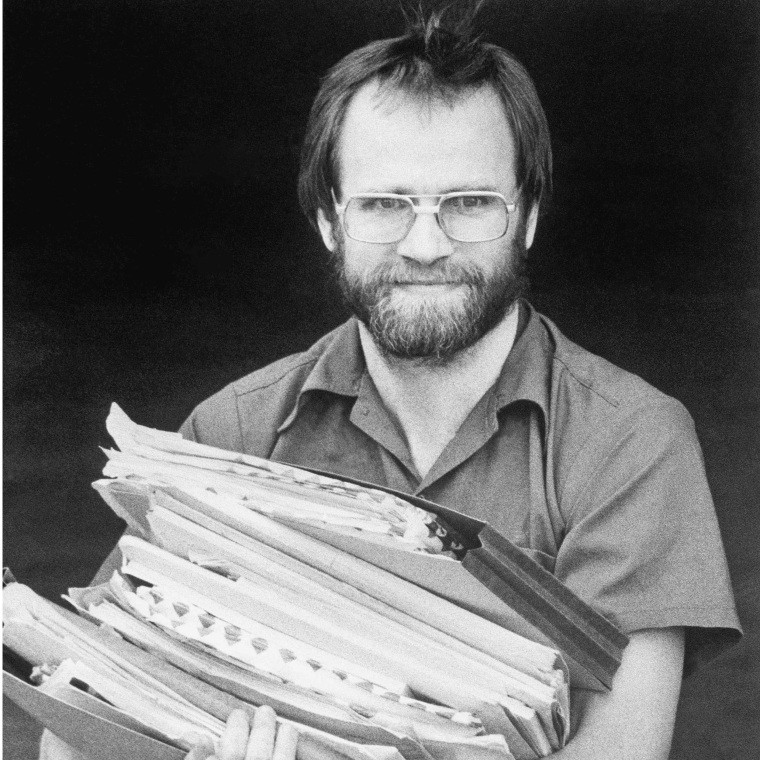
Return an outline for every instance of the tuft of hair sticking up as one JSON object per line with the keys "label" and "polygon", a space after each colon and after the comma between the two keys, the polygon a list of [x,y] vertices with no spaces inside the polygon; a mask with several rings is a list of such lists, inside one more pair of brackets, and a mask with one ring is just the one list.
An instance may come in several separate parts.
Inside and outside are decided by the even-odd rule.
{"label": "tuft of hair sticking up", "polygon": [[[405,34],[415,30],[424,30],[432,34],[436,28],[446,28],[463,37],[474,37],[475,20],[483,6],[492,0],[451,0],[443,2],[426,3],[422,0],[418,0],[416,5],[400,0],[399,4],[405,23]],[[432,5],[428,9],[425,5]]]}
{"label": "tuft of hair sticking up", "polygon": [[477,73],[483,65],[483,53],[480,39],[472,34],[470,19],[462,18],[451,28],[443,24],[447,9],[443,8],[425,17],[420,9],[412,18],[407,18],[407,30],[405,35],[396,39],[389,50],[391,54],[390,60],[376,74],[387,88],[395,88],[422,99],[451,98],[477,78]]}
{"label": "tuft of hair sticking up", "polygon": [[[340,195],[338,143],[345,115],[353,97],[362,86],[373,80],[389,93],[402,92],[423,103],[439,100],[452,104],[461,94],[486,86],[491,86],[501,99],[516,146],[516,177],[523,203],[529,208],[540,205],[550,195],[552,155],[547,121],[532,80],[522,65],[502,47],[485,42],[474,33],[474,17],[483,4],[481,0],[465,6],[454,4],[427,14],[420,8],[406,17],[407,29],[402,36],[372,42],[350,53],[332,67],[323,79],[311,110],[302,148],[298,190],[302,210],[316,228],[319,209],[333,219],[332,190]],[[444,18],[452,18],[451,26],[446,25]]]}

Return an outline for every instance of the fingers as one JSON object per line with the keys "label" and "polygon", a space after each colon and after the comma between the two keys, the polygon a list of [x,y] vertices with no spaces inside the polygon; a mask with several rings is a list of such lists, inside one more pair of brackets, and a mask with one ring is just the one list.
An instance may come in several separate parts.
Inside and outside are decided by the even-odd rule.
{"label": "fingers", "polygon": [[204,734],[199,739],[194,745],[188,754],[186,755],[185,760],[206,760],[214,754],[213,742],[209,736]]}
{"label": "fingers", "polygon": [[219,744],[218,760],[246,760],[246,747],[248,742],[249,732],[249,719],[247,713],[239,708],[231,712],[226,723],[226,727]]}
{"label": "fingers", "polygon": [[275,734],[277,729],[275,711],[270,707],[265,705],[258,708],[254,716],[246,753],[245,760],[271,760],[275,741]]}
{"label": "fingers", "polygon": [[257,709],[252,721],[249,733],[249,718],[246,712],[238,709],[231,712],[228,718],[224,732],[219,743],[219,749],[215,757],[211,743],[205,736],[205,743],[196,744],[184,760],[242,760],[295,760],[299,733],[291,726],[283,723],[278,730],[275,711],[270,706],[262,706]]}
{"label": "fingers", "polygon": [[278,729],[272,760],[295,760],[298,741],[298,733],[294,727],[288,724],[281,724]]}

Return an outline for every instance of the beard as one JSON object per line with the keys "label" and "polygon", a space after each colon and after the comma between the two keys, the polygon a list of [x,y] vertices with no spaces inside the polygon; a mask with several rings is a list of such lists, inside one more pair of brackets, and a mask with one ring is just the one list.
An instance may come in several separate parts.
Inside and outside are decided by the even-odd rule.
{"label": "beard", "polygon": [[[388,357],[409,360],[422,360],[435,364],[441,364],[473,345],[498,324],[528,288],[527,267],[527,253],[523,235],[518,233],[494,270],[487,273],[474,262],[453,263],[447,258],[428,266],[397,256],[364,273],[350,272],[345,264],[345,241],[338,237],[333,259],[340,288],[348,306],[369,331],[378,348]],[[429,295],[405,292],[404,285],[442,284]]]}

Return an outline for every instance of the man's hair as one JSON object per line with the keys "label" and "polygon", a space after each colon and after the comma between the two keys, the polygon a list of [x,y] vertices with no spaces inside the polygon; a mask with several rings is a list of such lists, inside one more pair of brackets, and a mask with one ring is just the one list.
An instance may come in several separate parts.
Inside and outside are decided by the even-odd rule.
{"label": "man's hair", "polygon": [[298,189],[301,208],[315,227],[319,208],[333,218],[331,188],[337,188],[339,173],[337,149],[342,125],[350,102],[359,89],[371,80],[377,81],[381,87],[403,92],[421,101],[443,100],[451,104],[463,92],[490,85],[500,96],[516,146],[516,179],[524,203],[529,208],[547,199],[551,191],[551,149],[547,120],[531,78],[522,65],[505,49],[472,36],[469,30],[453,31],[444,28],[439,14],[434,14],[427,19],[417,19],[403,36],[373,42],[350,53],[331,68],[323,79],[309,116],[302,150]]}

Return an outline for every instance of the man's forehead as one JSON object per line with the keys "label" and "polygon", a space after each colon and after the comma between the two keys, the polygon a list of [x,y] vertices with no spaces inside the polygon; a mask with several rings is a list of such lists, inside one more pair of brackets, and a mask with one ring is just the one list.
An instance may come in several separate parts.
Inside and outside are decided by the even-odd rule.
{"label": "man's forehead", "polygon": [[420,97],[411,92],[373,81],[364,86],[355,96],[349,107],[342,127],[336,155],[341,188],[350,192],[391,191],[417,193],[436,193],[477,187],[510,193],[514,182],[514,141],[501,99],[495,90],[489,86],[463,91],[452,97]]}
{"label": "man's forehead", "polygon": [[372,121],[378,118],[391,117],[401,111],[416,114],[421,123],[430,122],[438,116],[471,106],[483,106],[500,114],[504,114],[502,102],[496,90],[489,84],[467,87],[456,90],[452,88],[440,88],[421,90],[399,87],[393,80],[381,81],[375,77],[361,87],[350,101],[347,115],[356,120]]}

